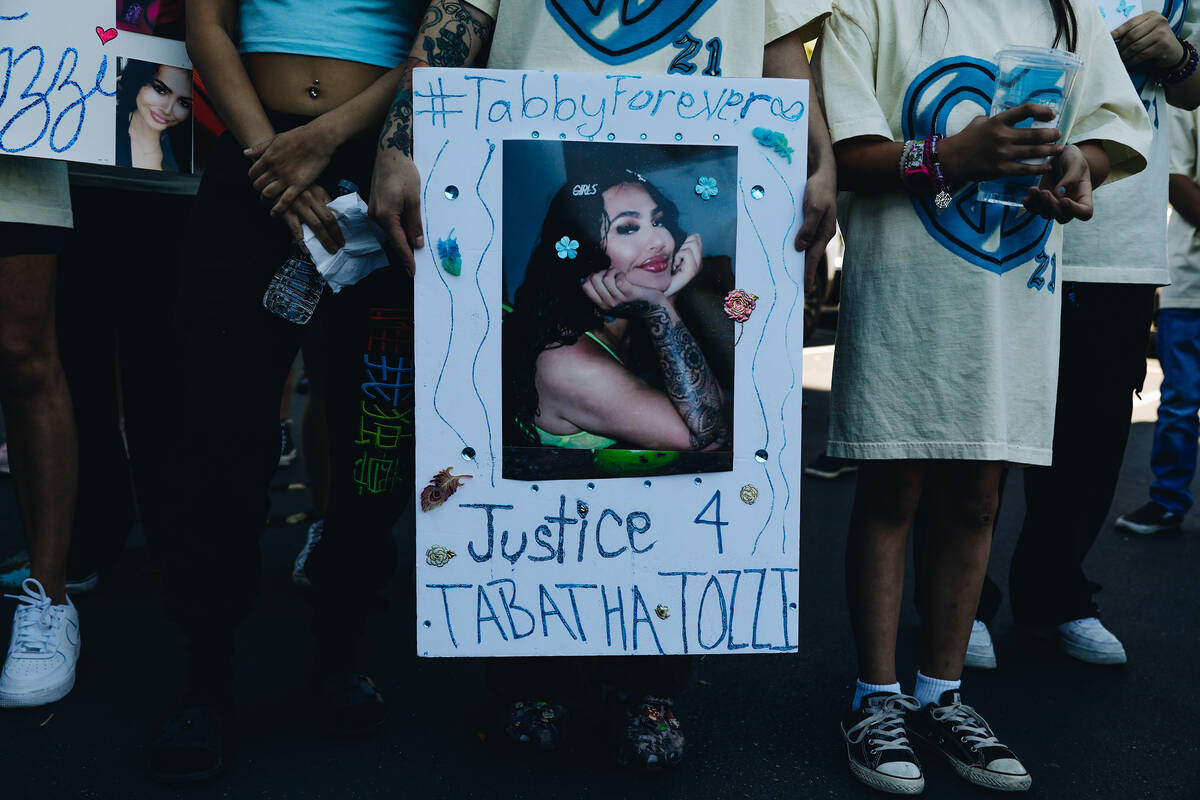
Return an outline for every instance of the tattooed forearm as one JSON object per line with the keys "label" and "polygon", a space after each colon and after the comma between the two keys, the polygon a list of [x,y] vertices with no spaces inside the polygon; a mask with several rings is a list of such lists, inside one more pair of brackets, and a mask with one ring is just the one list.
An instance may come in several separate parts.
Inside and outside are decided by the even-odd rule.
{"label": "tattooed forearm", "polygon": [[401,86],[388,113],[379,140],[379,146],[382,151],[391,148],[400,150],[405,156],[411,158],[412,154],[412,100],[411,71],[414,66],[424,66],[418,60],[410,58],[404,69]]}
{"label": "tattooed forearm", "polygon": [[381,150],[397,149],[409,158],[412,154],[413,95],[412,70],[418,67],[469,67],[485,48],[493,30],[492,20],[465,3],[436,0],[428,8],[420,26],[411,56],[404,65],[400,89],[392,105],[380,136],[379,145]]}
{"label": "tattooed forearm", "polygon": [[721,411],[722,390],[696,341],[682,320],[672,320],[669,312],[664,307],[639,301],[627,305],[638,312],[646,325],[657,352],[667,394],[689,430],[691,449],[701,449],[715,442],[722,443],[728,438]]}

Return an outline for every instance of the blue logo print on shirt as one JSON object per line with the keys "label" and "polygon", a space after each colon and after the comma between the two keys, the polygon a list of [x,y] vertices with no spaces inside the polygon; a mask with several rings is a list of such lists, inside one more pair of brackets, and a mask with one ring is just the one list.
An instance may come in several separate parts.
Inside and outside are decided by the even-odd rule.
{"label": "blue logo print on shirt", "polygon": [[641,58],[669,45],[710,9],[718,0],[545,0],[549,13],[579,46],[596,58],[610,64],[624,64]]}
{"label": "blue logo print on shirt", "polygon": [[[950,207],[939,213],[930,197],[913,195],[912,203],[927,232],[944,247],[970,263],[999,275],[1030,261],[1044,246],[1051,232],[1051,222],[1018,208],[980,202],[976,199],[977,184],[973,183],[958,190]],[[945,135],[948,117],[963,103],[976,105],[980,114],[989,114],[996,78],[996,67],[992,62],[963,56],[944,59],[933,64],[914,79],[906,94],[903,109],[903,131],[905,139],[923,138],[933,133]]]}

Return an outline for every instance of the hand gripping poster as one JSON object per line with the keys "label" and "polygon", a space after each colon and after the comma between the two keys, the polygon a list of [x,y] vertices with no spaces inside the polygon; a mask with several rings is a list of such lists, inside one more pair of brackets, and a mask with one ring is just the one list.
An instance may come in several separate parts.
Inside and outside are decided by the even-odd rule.
{"label": "hand gripping poster", "polygon": [[422,657],[790,652],[797,648],[803,254],[793,248],[806,173],[808,83],[799,81],[478,70],[422,69],[414,73],[414,135],[427,247],[419,253],[415,290],[416,369],[379,352],[368,367],[400,391],[416,391],[417,648]]}
{"label": "hand gripping poster", "polygon": [[192,125],[193,76],[184,41],[184,0],[0,0],[0,154],[45,158],[184,173],[192,171]]}

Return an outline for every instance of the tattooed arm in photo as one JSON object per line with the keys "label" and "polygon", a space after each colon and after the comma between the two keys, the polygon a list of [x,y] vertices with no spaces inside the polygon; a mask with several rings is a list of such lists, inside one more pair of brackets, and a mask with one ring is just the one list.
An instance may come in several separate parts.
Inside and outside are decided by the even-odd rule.
{"label": "tattooed arm in photo", "polygon": [[628,315],[637,314],[646,326],[653,344],[657,352],[666,392],[689,431],[689,449],[696,450],[724,443],[728,437],[721,412],[723,393],[697,342],[669,300],[661,304],[652,304],[643,300],[621,305],[616,311]]}
{"label": "tattooed arm in photo", "polygon": [[399,87],[381,131],[369,202],[371,215],[388,235],[409,275],[416,269],[413,251],[424,246],[424,236],[420,218],[419,195],[420,178],[412,158],[412,131],[413,113],[412,70],[419,67],[472,67],[490,41],[494,26],[491,18],[470,4],[453,0],[432,0],[422,20],[409,57],[401,68]]}
{"label": "tattooed arm in photo", "polygon": [[663,292],[634,285],[619,271],[611,269],[590,275],[581,286],[585,294],[602,311],[646,326],[661,372],[664,391],[659,391],[636,376],[585,337],[574,345],[548,349],[539,355],[535,375],[540,404],[538,425],[556,427],[563,424],[653,449],[678,450],[718,449],[729,442],[729,431],[722,412],[723,392],[700,347],[676,309],[673,300]]}

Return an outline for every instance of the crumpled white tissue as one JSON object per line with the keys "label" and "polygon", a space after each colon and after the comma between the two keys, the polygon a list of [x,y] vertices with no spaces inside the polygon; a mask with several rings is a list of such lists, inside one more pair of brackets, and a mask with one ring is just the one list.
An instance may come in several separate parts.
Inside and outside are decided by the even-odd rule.
{"label": "crumpled white tissue", "polygon": [[368,218],[368,206],[356,192],[334,199],[327,206],[334,215],[347,244],[335,253],[327,252],[308,225],[303,225],[304,242],[318,271],[335,294],[345,287],[353,285],[374,271],[388,264],[388,258],[381,245],[382,231]]}

